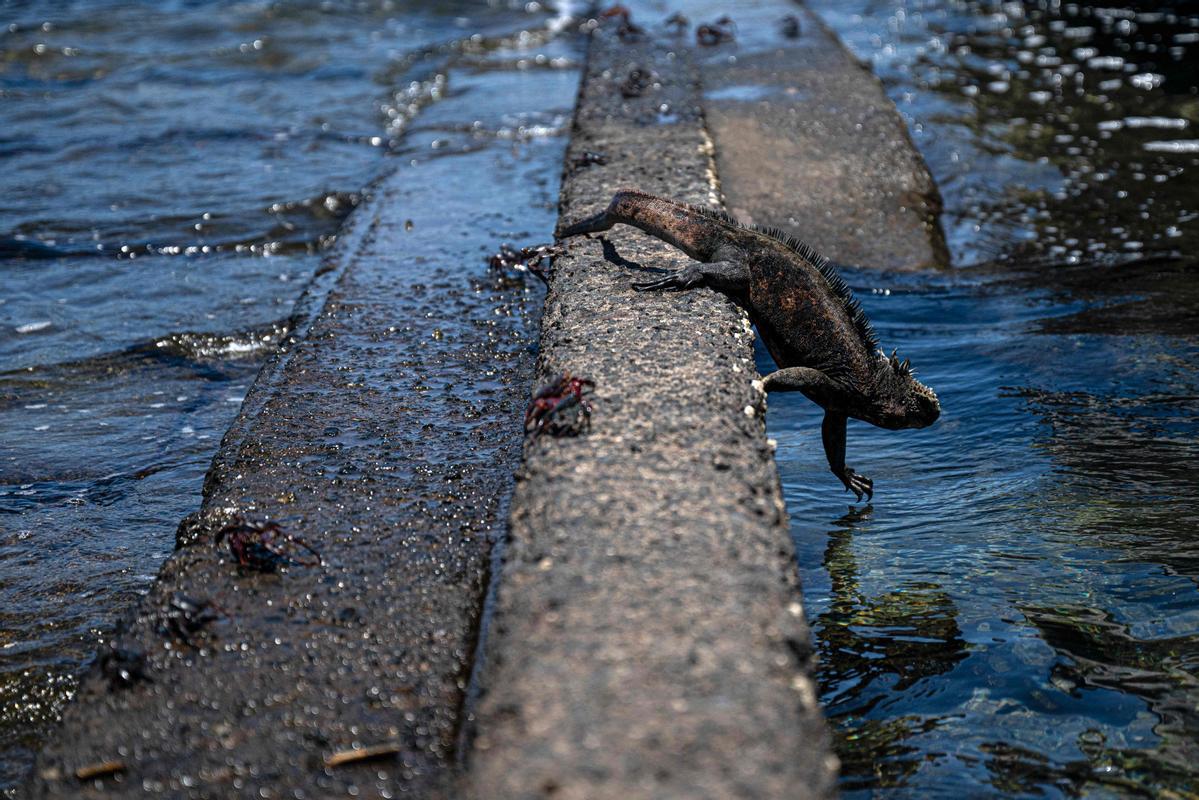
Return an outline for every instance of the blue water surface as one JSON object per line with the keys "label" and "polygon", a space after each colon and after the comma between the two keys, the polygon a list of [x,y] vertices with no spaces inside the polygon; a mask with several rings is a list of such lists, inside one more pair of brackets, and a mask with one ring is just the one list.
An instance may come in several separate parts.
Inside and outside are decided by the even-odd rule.
{"label": "blue water surface", "polygon": [[[778,453],[820,665],[817,673],[843,765],[842,787],[847,797],[1189,797],[1199,789],[1199,489],[1199,326],[1195,325],[1196,156],[1165,151],[1152,143],[1195,136],[1194,35],[1199,19],[1176,10],[1022,3],[819,3],[827,21],[881,74],[941,187],[955,269],[933,277],[847,272],[888,351],[897,346],[942,398],[944,416],[927,431],[888,432],[851,422],[847,462],[877,481],[873,504],[850,504],[824,463],[819,436],[820,411],[798,395],[772,397],[768,422]],[[761,352],[759,369],[773,368]]]}
{"label": "blue water surface", "polygon": [[[565,23],[571,6],[430,1],[333,3],[316,0],[0,2],[0,795],[11,793],[74,690],[76,676],[171,553],[177,522],[198,507],[204,473],[265,358],[290,334],[294,304],[327,254],[341,224],[376,178],[400,165],[436,158],[478,178],[481,192],[455,205],[456,225],[522,245],[549,237],[568,119],[577,86],[581,41]],[[413,196],[439,197],[436,169],[406,172]],[[486,274],[485,252],[460,267],[464,283]],[[527,184],[519,204],[482,188]],[[510,214],[533,203],[539,213],[514,230]]]}

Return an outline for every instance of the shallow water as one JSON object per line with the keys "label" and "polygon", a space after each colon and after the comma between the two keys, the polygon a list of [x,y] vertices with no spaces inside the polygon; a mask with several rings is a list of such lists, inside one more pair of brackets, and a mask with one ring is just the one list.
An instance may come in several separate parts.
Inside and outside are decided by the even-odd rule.
{"label": "shallow water", "polygon": [[1158,796],[1199,792],[1199,424],[1199,337],[1193,254],[1198,236],[1197,156],[1162,141],[1193,141],[1199,114],[1192,63],[1199,54],[1199,18],[1160,9],[935,2],[816,5],[861,58],[873,63],[904,115],[945,196],[945,222],[957,269],[936,277],[847,272],[887,348],[899,347],[943,400],[942,420],[925,431],[888,432],[851,423],[847,462],[877,481],[874,502],[850,505],[824,463],[819,436],[820,411],[801,397],[774,397],[768,418],[791,511],[808,613],[818,642],[821,695],[834,725],[846,797]]}
{"label": "shallow water", "polygon": [[[1133,796],[1196,791],[1199,651],[1197,433],[1195,242],[1198,102],[1186,66],[1199,44],[1195,17],[1116,7],[936,2],[816,3],[828,22],[882,75],[941,186],[957,270],[936,277],[848,273],[885,343],[910,357],[944,401],[945,416],[929,431],[892,433],[851,425],[849,463],[876,479],[876,501],[850,507],[822,461],[818,412],[800,397],[773,397],[770,415],[821,662],[822,695],[836,728],[846,796]],[[568,119],[577,50],[551,37],[503,35],[547,24],[547,11],[460,3],[192,3],[30,2],[4,5],[0,28],[0,149],[4,191],[0,218],[0,726],[0,790],[10,787],[73,687],[73,675],[172,548],[175,522],[198,505],[201,476],[263,359],[288,332],[287,314],[338,227],[372,177],[415,152],[469,152],[559,137]],[[546,69],[562,77],[539,112],[504,105],[513,81]],[[561,147],[531,148],[520,157],[532,176],[554,174]],[[478,98],[474,117],[438,100]],[[544,238],[544,231],[510,231],[518,244]]]}
{"label": "shallow water", "polygon": [[[0,21],[0,157],[4,199],[0,203],[0,644],[0,794],[12,788],[74,688],[74,676],[173,549],[176,523],[199,505],[203,474],[262,362],[289,334],[293,306],[371,180],[394,167],[436,157],[444,169],[408,169],[411,196],[439,197],[438,176],[455,162],[488,186],[526,185],[527,195],[498,199],[493,191],[452,199],[458,224],[521,245],[548,238],[580,50],[557,11],[534,4],[249,2],[142,4],[91,1],[70,4],[33,2],[4,5]],[[465,293],[487,273],[482,250],[474,263],[442,265],[461,273]]]}

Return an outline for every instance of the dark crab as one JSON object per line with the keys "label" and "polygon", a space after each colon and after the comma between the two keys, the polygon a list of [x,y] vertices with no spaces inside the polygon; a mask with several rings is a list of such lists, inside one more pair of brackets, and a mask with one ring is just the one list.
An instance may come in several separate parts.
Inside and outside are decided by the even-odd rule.
{"label": "dark crab", "polygon": [[599,15],[601,19],[615,18],[619,20],[617,35],[622,42],[631,42],[640,40],[644,34],[644,30],[631,22],[631,12],[627,7],[617,4],[603,11]]}
{"label": "dark crab", "polygon": [[288,532],[275,522],[251,520],[237,517],[215,534],[217,543],[227,539],[229,549],[239,566],[263,572],[272,572],[283,566],[318,566],[322,563],[319,552],[300,537]]}
{"label": "dark crab", "polygon": [[561,246],[545,244],[516,249],[505,243],[498,252],[489,257],[488,264],[491,271],[501,276],[510,270],[531,273],[544,283],[548,284],[549,261],[563,252]]}
{"label": "dark crab", "polygon": [[584,151],[573,158],[571,162],[573,169],[577,170],[586,168],[594,165],[598,165],[602,166],[607,164],[607,157],[604,153],[593,151]]}
{"label": "dark crab", "polygon": [[730,17],[722,16],[713,23],[699,26],[696,30],[696,42],[702,46],[714,46],[735,40],[736,25]]}
{"label": "dark crab", "polygon": [[209,600],[194,598],[180,592],[175,592],[158,620],[161,634],[168,635],[188,645],[192,645],[192,636],[223,615],[217,604]]}
{"label": "dark crab", "polygon": [[525,414],[525,432],[534,436],[546,433],[554,436],[577,435],[590,429],[592,406],[585,396],[596,385],[593,380],[564,373],[554,383],[544,386],[534,393]]}
{"label": "dark crab", "polygon": [[787,15],[781,19],[780,24],[782,35],[787,38],[794,39],[799,38],[801,34],[801,24],[799,18],[795,15]]}
{"label": "dark crab", "polygon": [[118,689],[128,688],[142,682],[153,682],[147,672],[146,658],[143,652],[111,646],[98,655],[97,662],[101,673],[108,681],[111,688]]}
{"label": "dark crab", "polygon": [[652,75],[638,67],[634,67],[628,74],[625,80],[620,87],[620,91],[623,97],[628,98],[640,97],[652,83]]}
{"label": "dark crab", "polygon": [[687,29],[690,23],[689,19],[681,13],[676,12],[665,20],[663,24],[668,28],[672,30],[675,35],[682,35]]}

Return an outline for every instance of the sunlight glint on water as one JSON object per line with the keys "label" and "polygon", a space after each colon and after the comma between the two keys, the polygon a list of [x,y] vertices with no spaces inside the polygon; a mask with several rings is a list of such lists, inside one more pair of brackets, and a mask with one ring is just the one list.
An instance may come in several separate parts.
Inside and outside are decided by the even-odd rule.
{"label": "sunlight glint on water", "polygon": [[[1193,156],[1145,146],[1164,137],[1159,125],[1192,132],[1199,116],[1183,51],[1137,49],[1136,42],[1189,38],[1199,19],[1077,5],[1044,12],[1032,3],[823,4],[820,10],[860,56],[873,62],[905,116],[946,197],[946,227],[957,262],[1003,261],[942,276],[848,275],[889,349],[898,346],[942,398],[944,417],[927,431],[893,433],[851,423],[847,462],[876,479],[875,502],[851,510],[825,465],[819,442],[820,411],[798,396],[773,397],[768,417],[792,514],[807,605],[821,659],[819,677],[844,764],[842,787],[849,797],[1154,796],[1199,789],[1199,595],[1199,490],[1199,402],[1193,249],[1199,200],[1182,175],[1198,166]],[[1130,43],[1127,75],[1100,74],[1122,42]],[[1163,78],[1152,87],[1135,78],[1147,70]]]}

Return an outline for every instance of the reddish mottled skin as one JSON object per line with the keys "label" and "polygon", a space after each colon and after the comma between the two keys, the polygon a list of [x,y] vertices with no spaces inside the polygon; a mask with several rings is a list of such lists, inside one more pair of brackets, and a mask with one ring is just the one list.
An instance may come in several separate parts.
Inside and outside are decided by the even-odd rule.
{"label": "reddish mottled skin", "polygon": [[746,227],[720,213],[635,191],[617,192],[607,210],[563,229],[561,238],[608,230],[615,224],[630,224],[679,249],[698,262],[658,280],[634,285],[639,290],[682,290],[705,286],[724,293],[747,310],[780,370],[765,377],[763,384],[767,391],[799,391],[826,410],[822,435],[830,468],[854,495],[872,497],[874,482],[844,465],[845,422],[850,416],[887,429],[922,428],[932,424],[941,414],[935,393],[915,379],[908,363],[880,351],[871,328],[848,290],[825,261],[806,246],[778,232]]}

